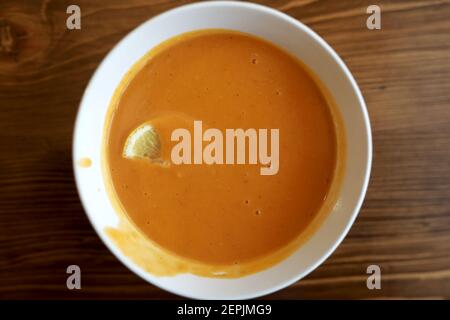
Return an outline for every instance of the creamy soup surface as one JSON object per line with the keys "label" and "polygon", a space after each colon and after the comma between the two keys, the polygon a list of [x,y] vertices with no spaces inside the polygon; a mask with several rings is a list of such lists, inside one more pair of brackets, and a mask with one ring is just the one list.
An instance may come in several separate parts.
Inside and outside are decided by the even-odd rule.
{"label": "creamy soup surface", "polygon": [[[336,128],[331,107],[317,83],[301,63],[278,47],[255,37],[240,33],[222,30],[210,30],[185,35],[170,41],[148,58],[131,77],[112,107],[106,138],[105,157],[114,195],[129,218],[146,237],[169,252],[190,260],[212,265],[238,265],[270,255],[297,239],[317,215],[329,193],[330,186],[335,176],[338,148]],[[123,157],[123,149],[130,132],[144,123],[150,123],[160,135],[163,157],[170,162],[170,150],[177,143],[170,140],[170,133],[176,128],[193,129],[193,120],[201,120],[204,128],[216,128],[224,132],[228,128],[279,129],[279,171],[273,175],[260,175],[260,164],[222,165],[174,165],[162,166],[143,159],[127,159]]]}

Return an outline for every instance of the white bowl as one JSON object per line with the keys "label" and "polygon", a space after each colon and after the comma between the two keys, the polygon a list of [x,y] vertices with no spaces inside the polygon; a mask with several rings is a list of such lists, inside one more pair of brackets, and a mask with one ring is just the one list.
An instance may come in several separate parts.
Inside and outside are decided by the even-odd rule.
{"label": "white bowl", "polygon": [[[274,292],[290,285],[304,277],[320,265],[336,248],[346,235],[355,219],[363,201],[370,174],[372,151],[370,124],[365,104],[356,82],[343,62],[328,44],[309,28],[287,15],[264,6],[240,2],[214,1],[183,6],[169,11],[149,20],[127,35],[106,57],[98,68],[86,89],[79,109],[74,133],[73,154],[75,177],[80,197],[88,217],[99,236],[114,255],[135,273],[147,281],[170,292],[187,297],[205,299],[238,299],[253,298]],[[266,270],[237,279],[225,279],[205,278],[188,274],[183,274],[171,277],[160,277],[147,273],[125,256],[105,234],[105,227],[115,227],[119,220],[105,190],[101,164],[101,148],[105,116],[114,91],[124,75],[132,65],[151,49],[163,41],[181,33],[205,28],[218,28],[238,30],[261,37],[283,48],[303,61],[321,80],[333,97],[341,113],[347,137],[346,166],[341,189],[337,204],[311,238],[290,256],[278,264]],[[82,168],[75,164],[82,157],[89,157],[92,161],[91,168]]]}

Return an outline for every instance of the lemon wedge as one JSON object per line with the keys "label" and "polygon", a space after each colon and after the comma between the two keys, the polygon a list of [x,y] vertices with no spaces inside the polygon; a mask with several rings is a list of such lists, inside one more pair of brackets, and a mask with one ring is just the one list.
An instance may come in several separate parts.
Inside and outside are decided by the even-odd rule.
{"label": "lemon wedge", "polygon": [[159,136],[155,129],[149,124],[143,124],[134,130],[128,137],[125,144],[123,151],[123,157],[130,159],[135,158],[146,158],[151,160],[155,160],[160,157],[161,145]]}

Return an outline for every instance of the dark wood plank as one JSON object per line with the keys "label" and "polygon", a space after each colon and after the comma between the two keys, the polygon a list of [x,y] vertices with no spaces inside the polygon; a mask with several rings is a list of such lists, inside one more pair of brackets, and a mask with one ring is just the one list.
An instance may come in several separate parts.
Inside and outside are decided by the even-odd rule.
{"label": "dark wood plank", "polygon": [[[450,298],[450,18],[450,1],[376,1],[382,7],[382,31],[370,31],[365,27],[366,9],[373,1],[274,0],[261,3],[280,9],[310,26],[328,41],[343,58],[357,79],[368,105],[373,128],[374,148],[373,172],[366,200],[357,221],[340,247],[324,264],[301,282],[265,298]],[[71,144],[73,125],[80,98],[90,77],[103,57],[121,38],[138,25],[156,14],[190,1],[146,0],[51,1],[3,0],[0,4],[0,29],[9,29],[13,42],[1,42],[0,61],[0,299],[32,298],[177,298],[148,284],[130,272],[115,259],[98,239],[84,214],[75,189],[71,165]],[[82,31],[68,31],[65,26],[67,5],[77,3],[82,9]],[[77,263],[82,269],[82,291],[66,290],[66,266]],[[366,267],[371,264],[379,264],[382,270],[382,290],[366,289]]]}

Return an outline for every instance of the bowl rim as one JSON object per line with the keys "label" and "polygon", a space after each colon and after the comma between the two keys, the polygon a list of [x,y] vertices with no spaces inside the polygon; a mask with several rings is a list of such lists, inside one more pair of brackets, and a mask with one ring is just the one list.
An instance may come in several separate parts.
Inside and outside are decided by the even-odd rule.
{"label": "bowl rim", "polygon": [[111,243],[101,231],[90,215],[81,192],[80,178],[77,173],[78,169],[75,153],[77,133],[80,128],[80,111],[85,103],[87,92],[92,89],[92,84],[108,57],[131,36],[136,33],[145,25],[159,19],[188,10],[204,8],[217,8],[224,7],[255,10],[271,15],[288,23],[306,33],[328,53],[347,78],[356,97],[362,113],[366,137],[366,162],[363,182],[353,211],[344,229],[340,231],[338,239],[313,263],[309,267],[288,279],[266,289],[247,294],[237,295],[226,299],[253,299],[273,293],[289,286],[303,278],[320,266],[338,247],[348,233],[360,211],[367,191],[371,172],[373,152],[371,126],[367,107],[361,92],[353,76],[343,61],[330,45],[312,29],[289,15],[273,8],[260,4],[237,1],[205,1],[178,6],[156,15],[140,24],[124,36],[103,58],[92,75],[85,89],[77,110],[72,139],[72,163],[77,191],[83,208],[90,223],[99,237],[112,254],[131,271],[147,282],[161,289],[180,296],[193,299],[206,299],[201,297],[178,290],[160,283],[156,283],[147,277],[147,273],[139,268],[133,261],[120,252],[118,248]]}

